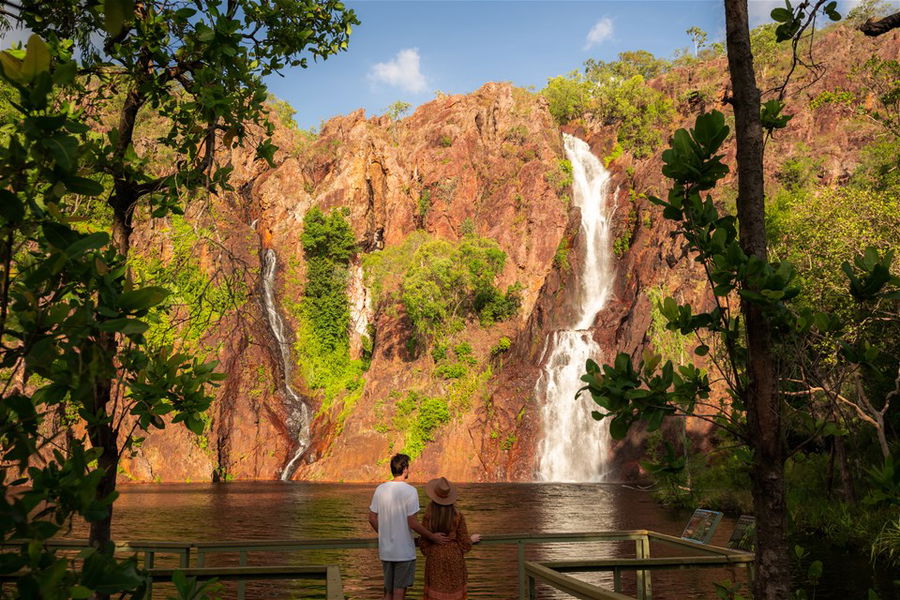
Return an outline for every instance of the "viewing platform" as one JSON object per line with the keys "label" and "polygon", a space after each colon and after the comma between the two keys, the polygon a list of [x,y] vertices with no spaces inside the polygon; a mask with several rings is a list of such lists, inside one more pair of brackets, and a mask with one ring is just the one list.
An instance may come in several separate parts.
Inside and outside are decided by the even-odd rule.
{"label": "viewing platform", "polygon": [[[574,598],[590,600],[652,600],[651,571],[658,570],[721,567],[733,569],[735,581],[740,570],[748,582],[753,574],[753,554],[745,551],[704,544],[648,530],[596,532],[484,535],[479,545],[502,545],[516,547],[518,561],[517,584],[519,600],[537,598],[537,586],[543,584]],[[183,571],[185,575],[203,580],[237,581],[236,597],[240,600],[247,598],[246,581],[274,580],[325,581],[325,600],[343,600],[345,596],[340,567],[335,564],[313,565],[288,565],[283,555],[297,551],[377,548],[377,538],[347,538],[340,539],[201,541],[134,541],[117,544],[117,553],[138,554],[154,583],[169,583],[175,571]],[[538,545],[593,543],[633,542],[633,555],[614,558],[538,561],[526,560],[526,548]],[[578,579],[571,573],[612,572],[613,590]],[[47,544],[61,551],[72,551],[72,562],[77,560],[76,551],[87,546],[84,540],[58,540]],[[623,594],[623,580],[633,575],[635,596]],[[224,558],[233,563],[236,556],[238,565],[210,566],[209,562],[218,562]],[[16,574],[0,575],[0,583],[7,584],[16,580]],[[154,593],[152,584],[145,598],[152,600]],[[659,551],[669,549],[664,557]],[[515,575],[510,572],[510,584]]]}

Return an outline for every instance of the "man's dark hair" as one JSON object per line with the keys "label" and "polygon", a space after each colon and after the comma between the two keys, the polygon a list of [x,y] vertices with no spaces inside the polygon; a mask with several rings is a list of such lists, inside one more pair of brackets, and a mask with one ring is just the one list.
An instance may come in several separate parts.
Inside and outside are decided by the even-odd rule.
{"label": "man's dark hair", "polygon": [[399,453],[392,457],[390,464],[392,475],[396,477],[402,474],[404,470],[408,468],[410,460],[410,456]]}

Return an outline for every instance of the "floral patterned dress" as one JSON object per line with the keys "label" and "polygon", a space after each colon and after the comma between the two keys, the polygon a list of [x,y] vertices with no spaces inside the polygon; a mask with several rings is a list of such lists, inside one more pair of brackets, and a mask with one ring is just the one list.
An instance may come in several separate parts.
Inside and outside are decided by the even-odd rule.
{"label": "floral patterned dress", "polygon": [[[453,526],[448,534],[449,542],[440,546],[421,537],[420,548],[425,557],[424,595],[422,600],[467,600],[467,572],[463,555],[471,549],[472,545],[464,517],[457,509]],[[423,520],[424,527],[430,529],[430,512],[426,511]]]}

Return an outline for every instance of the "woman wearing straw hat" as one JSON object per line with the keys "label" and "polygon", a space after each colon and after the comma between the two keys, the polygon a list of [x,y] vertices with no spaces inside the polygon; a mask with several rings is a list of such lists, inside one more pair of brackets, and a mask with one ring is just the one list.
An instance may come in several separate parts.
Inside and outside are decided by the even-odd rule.
{"label": "woman wearing straw hat", "polygon": [[425,557],[424,600],[465,600],[467,596],[467,572],[463,555],[482,538],[479,534],[469,535],[464,516],[455,506],[458,494],[456,487],[445,478],[441,477],[428,482],[425,487],[426,494],[431,500],[425,511],[423,526],[433,532],[446,534],[449,541],[442,545],[435,544],[424,538],[420,538],[420,548]]}

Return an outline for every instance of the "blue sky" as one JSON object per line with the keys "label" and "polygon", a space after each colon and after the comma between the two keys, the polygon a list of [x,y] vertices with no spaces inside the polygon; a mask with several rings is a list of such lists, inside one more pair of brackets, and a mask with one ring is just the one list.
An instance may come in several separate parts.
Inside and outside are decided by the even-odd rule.
{"label": "blue sky", "polygon": [[468,93],[489,81],[510,81],[519,86],[544,87],[548,78],[579,68],[587,58],[610,60],[623,50],[644,49],[665,57],[691,43],[684,30],[695,24],[710,33],[711,38],[724,37],[722,2],[709,0],[691,1],[519,1],[405,1],[367,0],[348,3],[362,23],[353,30],[348,51],[302,69],[293,69],[268,80],[272,92],[298,109],[295,118],[302,128],[317,127],[322,120],[363,107],[368,115],[381,114],[388,105],[400,99],[415,106],[433,99],[437,90],[447,93]]}
{"label": "blue sky", "polygon": [[[353,30],[348,51],[311,65],[308,69],[293,68],[267,79],[271,91],[297,109],[295,119],[302,128],[317,128],[323,120],[364,107],[368,116],[380,114],[393,102],[401,100],[417,106],[434,98],[436,90],[446,93],[469,93],[489,81],[510,81],[519,86],[543,88],[549,78],[580,68],[586,59],[614,60],[620,51],[643,49],[662,57],[671,57],[676,50],[691,46],[686,30],[694,24],[709,33],[709,42],[724,40],[724,12],[722,0],[359,0],[346,2],[363,22]],[[751,25],[765,23],[772,8],[783,5],[783,0],[749,0]],[[0,36],[2,47],[27,38],[27,32],[12,30]],[[839,10],[845,13],[857,0],[839,0]],[[900,6],[900,0],[890,0],[894,6]]]}
{"label": "blue sky", "polygon": [[[314,127],[333,116],[364,108],[368,116],[383,113],[388,105],[400,99],[415,106],[433,99],[437,90],[447,93],[468,93],[489,81],[510,81],[519,86],[544,87],[548,78],[580,68],[587,58],[613,60],[621,51],[643,49],[667,58],[691,43],[685,31],[694,24],[709,33],[710,41],[724,40],[724,8],[720,0],[654,0],[578,1],[518,0],[470,1],[423,0],[362,0],[348,3],[362,23],[353,30],[348,51],[302,69],[292,69],[267,81],[273,93],[290,103],[297,111],[295,118],[302,128]],[[752,24],[766,22],[770,9],[783,5],[783,0],[750,0]]]}

